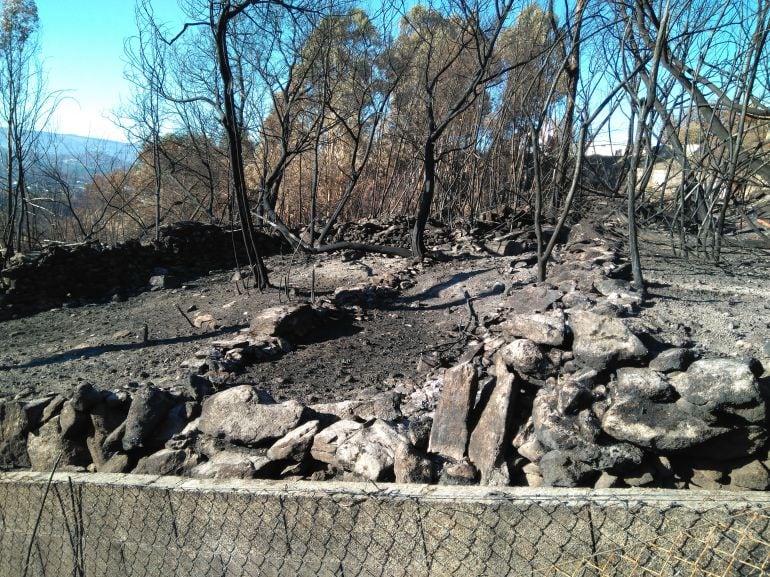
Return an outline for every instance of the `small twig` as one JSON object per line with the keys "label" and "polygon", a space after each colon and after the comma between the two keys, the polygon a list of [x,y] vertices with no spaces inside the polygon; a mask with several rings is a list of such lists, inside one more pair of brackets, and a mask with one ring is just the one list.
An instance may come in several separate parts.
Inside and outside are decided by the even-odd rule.
{"label": "small twig", "polygon": [[26,577],[28,573],[30,559],[37,532],[42,518],[44,506],[51,488],[54,475],[63,456],[63,452],[61,451],[54,464],[50,474],[35,522],[27,550],[23,573],[23,577]]}
{"label": "small twig", "polygon": [[473,326],[478,326],[479,320],[477,315],[472,304],[471,298],[467,290],[463,290],[463,294],[465,301],[469,314],[469,319],[464,328],[464,331],[467,332],[473,322]]}
{"label": "small twig", "polygon": [[[182,310],[179,304],[175,303],[175,306],[179,313],[181,314],[191,327],[196,328],[195,325],[190,319]],[[237,283],[236,281],[236,285],[237,287]],[[240,290],[239,293],[240,295]]]}
{"label": "small twig", "polygon": [[142,333],[142,342],[146,344],[149,340],[149,330],[148,325],[146,322],[143,324]]}
{"label": "small twig", "polygon": [[316,280],[315,269],[315,265],[313,265],[311,272],[311,303],[315,303],[315,284]]}

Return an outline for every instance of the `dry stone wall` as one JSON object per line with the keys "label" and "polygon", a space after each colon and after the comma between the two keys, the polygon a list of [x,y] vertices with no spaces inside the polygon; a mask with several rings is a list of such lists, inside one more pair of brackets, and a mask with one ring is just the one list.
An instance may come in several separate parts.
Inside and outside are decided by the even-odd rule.
{"label": "dry stone wall", "polygon": [[[184,279],[206,273],[213,268],[227,268],[246,261],[240,231],[229,231],[217,226],[193,222],[182,222],[162,227],[160,241],[146,244],[131,240],[112,247],[95,241],[73,246],[52,245],[35,254],[22,255],[8,267],[0,271],[0,319],[16,314],[34,312],[65,304],[76,304],[108,298],[123,298],[128,294],[152,288],[174,288]],[[276,238],[260,234],[259,241],[267,255],[280,251],[280,243]]]}

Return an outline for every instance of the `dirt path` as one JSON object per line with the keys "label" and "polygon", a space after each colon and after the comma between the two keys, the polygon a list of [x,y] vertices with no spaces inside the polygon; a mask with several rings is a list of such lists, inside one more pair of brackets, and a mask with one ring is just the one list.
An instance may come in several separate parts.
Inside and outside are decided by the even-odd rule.
{"label": "dirt path", "polygon": [[[147,381],[167,388],[187,380],[188,371],[181,364],[215,339],[244,329],[255,312],[286,300],[278,290],[242,292],[230,280],[231,272],[218,272],[172,291],[147,292],[123,301],[56,309],[32,316],[0,323],[0,396],[31,395],[54,391],[65,393],[86,380],[98,387],[129,387]],[[420,382],[431,367],[450,364],[461,354],[469,336],[464,332],[473,312],[481,321],[499,308],[505,289],[534,281],[532,268],[511,268],[511,258],[479,256],[455,259],[415,270],[396,301],[350,312],[350,316],[330,327],[320,341],[300,347],[276,361],[253,365],[233,380],[267,387],[277,399],[293,398],[308,402],[322,402],[370,395],[404,381]],[[722,355],[736,354],[770,358],[770,257],[762,251],[732,251],[723,267],[675,257],[659,235],[646,235],[644,264],[650,297],[636,321],[670,339],[694,342],[699,349]],[[298,301],[309,294],[313,275],[318,296],[330,296],[335,289],[410,268],[405,259],[374,256],[344,262],[338,254],[293,262],[277,259],[269,260],[273,282],[278,283],[288,275],[290,285],[296,288]],[[218,328],[192,328],[177,307],[193,320],[197,315],[212,315]],[[145,323],[149,340],[142,340]]]}

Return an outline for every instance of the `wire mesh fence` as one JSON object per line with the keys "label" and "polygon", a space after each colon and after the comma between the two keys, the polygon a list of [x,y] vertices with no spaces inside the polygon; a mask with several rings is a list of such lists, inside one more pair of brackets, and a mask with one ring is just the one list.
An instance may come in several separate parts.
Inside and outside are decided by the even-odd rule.
{"label": "wire mesh fence", "polygon": [[19,474],[0,477],[0,575],[12,577],[107,576],[186,577],[255,576],[527,576],[547,577],[663,576],[716,577],[770,574],[770,499],[761,496],[669,493],[640,495],[627,492],[489,490],[483,488],[387,487],[304,484],[220,483],[123,476],[56,475],[49,484],[45,477]]}

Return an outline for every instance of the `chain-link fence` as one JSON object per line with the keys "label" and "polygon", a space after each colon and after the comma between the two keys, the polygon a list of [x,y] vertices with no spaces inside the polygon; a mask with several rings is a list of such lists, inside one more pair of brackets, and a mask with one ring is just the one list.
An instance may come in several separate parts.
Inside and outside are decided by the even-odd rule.
{"label": "chain-link fence", "polygon": [[41,474],[0,475],[0,575],[9,577],[118,576],[179,577],[282,576],[524,576],[701,576],[764,575],[770,573],[770,499],[764,495],[667,492],[493,490],[479,487],[445,487],[297,484],[195,481],[172,478],[56,474],[50,483]]}

